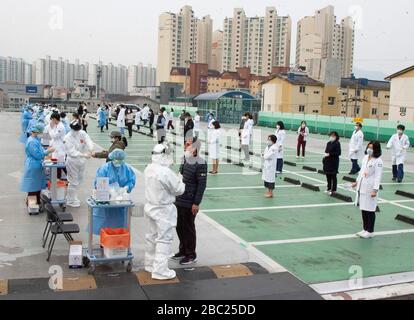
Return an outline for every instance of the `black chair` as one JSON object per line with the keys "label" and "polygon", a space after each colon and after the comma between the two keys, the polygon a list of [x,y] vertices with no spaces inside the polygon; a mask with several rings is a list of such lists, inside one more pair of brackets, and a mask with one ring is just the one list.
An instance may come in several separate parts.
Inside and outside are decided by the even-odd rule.
{"label": "black chair", "polygon": [[[52,216],[48,214],[47,216],[46,214],[46,222],[47,222],[43,233],[42,240],[42,247],[45,248],[51,229],[53,223],[57,221],[53,220],[52,221]],[[57,214],[59,218],[63,223],[68,222],[73,222],[74,220],[72,214],[68,213],[57,213]],[[42,208],[45,208],[46,203],[51,205],[51,201],[50,200],[46,195],[42,194],[41,195],[41,200]]]}
{"label": "black chair", "polygon": [[73,240],[72,234],[80,234],[80,227],[76,224],[64,224],[60,219],[54,208],[51,204],[45,204],[45,209],[49,220],[54,221],[51,226],[50,231],[52,235],[49,242],[48,249],[48,254],[47,261],[49,262],[57,236],[60,234],[64,236],[68,242],[74,241]]}

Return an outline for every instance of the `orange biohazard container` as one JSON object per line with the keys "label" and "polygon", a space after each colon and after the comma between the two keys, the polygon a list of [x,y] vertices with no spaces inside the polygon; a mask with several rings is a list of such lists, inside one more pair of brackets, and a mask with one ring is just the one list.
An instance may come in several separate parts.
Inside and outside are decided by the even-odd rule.
{"label": "orange biohazard container", "polygon": [[128,256],[128,252],[130,245],[130,233],[128,229],[124,229],[120,228],[121,229],[102,228],[100,238],[101,245],[104,249],[104,254],[106,258],[119,258]]}

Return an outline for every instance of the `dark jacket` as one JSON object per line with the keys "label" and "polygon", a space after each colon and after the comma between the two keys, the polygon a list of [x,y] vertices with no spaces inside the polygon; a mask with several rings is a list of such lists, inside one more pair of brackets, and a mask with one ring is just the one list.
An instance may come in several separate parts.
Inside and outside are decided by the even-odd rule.
{"label": "dark jacket", "polygon": [[205,160],[199,157],[197,157],[192,159],[190,163],[185,160],[184,161],[180,168],[180,172],[183,176],[183,181],[185,185],[185,190],[184,194],[176,198],[176,206],[187,208],[191,208],[194,204],[198,206],[201,204],[206,187],[207,183],[207,164]]}
{"label": "dark jacket", "polygon": [[341,154],[341,145],[339,141],[338,140],[334,142],[328,142],[327,147],[326,145],[325,153],[329,154],[329,156],[323,159],[323,169],[326,174],[338,174],[340,158]]}
{"label": "dark jacket", "polygon": [[186,136],[192,137],[193,135],[194,123],[192,119],[188,120],[184,127],[184,137],[188,137]]}
{"label": "dark jacket", "polygon": [[120,141],[116,141],[116,142],[112,144],[108,151],[104,151],[96,153],[95,156],[96,158],[101,159],[107,159],[107,163],[108,161],[108,157],[110,153],[116,149],[126,150],[124,149],[126,148],[124,142]]}

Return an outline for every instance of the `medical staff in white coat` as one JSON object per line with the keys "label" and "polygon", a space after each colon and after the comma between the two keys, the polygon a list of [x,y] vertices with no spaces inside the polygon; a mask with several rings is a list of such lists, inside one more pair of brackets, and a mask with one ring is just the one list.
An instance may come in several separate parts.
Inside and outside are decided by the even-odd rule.
{"label": "medical staff in white coat", "polygon": [[277,123],[275,135],[277,138],[278,151],[277,158],[276,173],[280,175],[283,171],[284,159],[284,146],[286,138],[286,134],[285,127],[284,123],[281,121],[277,122]]}
{"label": "medical staff in white coat", "polygon": [[247,120],[244,127],[244,128],[241,133],[241,148],[244,153],[244,161],[250,161],[250,146],[251,136],[251,132],[247,123]]}
{"label": "medical staff in white coat", "polygon": [[140,131],[141,123],[142,112],[139,108],[135,115],[135,125],[137,126],[137,130]]}
{"label": "medical staff in white coat", "polygon": [[145,104],[142,110],[142,115],[143,125],[146,126],[149,119],[149,112],[150,110],[148,106],[146,105]]}
{"label": "medical staff in white coat", "polygon": [[356,123],[354,132],[349,143],[349,157],[352,163],[352,168],[349,174],[354,175],[360,172],[361,168],[359,165],[359,161],[363,158],[364,154],[364,135],[362,131],[362,124],[360,123]]}
{"label": "medical staff in white coat", "polygon": [[380,143],[377,141],[373,142],[370,142],[366,151],[367,154],[362,161],[362,167],[358,177],[357,182],[352,185],[357,190],[356,204],[360,209],[362,213],[363,225],[363,230],[357,234],[360,238],[368,239],[374,237],[376,214],[379,193],[383,171],[383,162],[381,158],[382,152]]}
{"label": "medical staff in white coat", "polygon": [[195,137],[199,137],[200,128],[201,118],[199,111],[198,110],[195,114],[194,121],[194,135]]}
{"label": "medical staff in white coat", "polygon": [[50,146],[54,148],[55,150],[52,155],[52,158],[57,159],[59,163],[65,162],[65,158],[66,154],[65,150],[64,139],[66,135],[66,130],[64,125],[61,121],[60,113],[52,113],[49,126],[49,134],[51,139],[50,142]]}
{"label": "medical staff in white coat", "polygon": [[167,280],[174,279],[176,275],[175,271],[170,269],[168,264],[171,253],[170,251],[173,240],[174,229],[177,225],[177,209],[175,205],[176,197],[182,195],[185,191],[185,185],[181,176],[174,173],[170,168],[173,163],[172,157],[169,153],[169,149],[165,144],[155,145],[152,154],[152,163],[146,168],[144,173],[145,181],[145,188],[146,204],[144,208],[145,215],[149,223],[149,231],[146,235],[146,241],[147,245],[145,253],[145,270],[152,274],[152,278],[158,280]]}
{"label": "medical staff in white coat", "polygon": [[262,180],[263,178],[265,188],[267,188],[267,192],[265,195],[266,198],[273,198],[273,192],[275,188],[276,176],[276,169],[278,149],[277,142],[277,137],[274,135],[270,135],[267,142],[267,146],[263,154],[263,171]]}
{"label": "medical staff in white coat", "polygon": [[410,146],[410,142],[408,136],[404,134],[405,130],[405,125],[398,125],[396,134],[392,136],[387,145],[387,149],[392,149],[392,161],[393,181],[397,181],[398,183],[402,183],[404,176],[404,165],[407,153]]}
{"label": "medical staff in white coat", "polygon": [[67,157],[66,161],[67,179],[69,183],[67,193],[67,206],[76,208],[81,206],[81,202],[78,198],[77,192],[79,189],[80,185],[83,181],[85,172],[86,160],[90,158],[94,148],[94,144],[87,133],[81,130],[82,127],[79,120],[73,120],[70,126],[72,130],[65,136],[64,140],[65,150]]}
{"label": "medical staff in white coat", "polygon": [[213,167],[212,171],[209,173],[214,175],[218,173],[220,154],[220,138],[221,132],[220,127],[221,129],[220,123],[217,121],[213,121],[212,125],[214,129],[210,129],[209,131],[208,138],[208,147],[209,157],[212,161]]}
{"label": "medical staff in white coat", "polygon": [[119,132],[120,130],[122,136],[124,136],[125,130],[125,125],[126,113],[126,109],[124,105],[120,105],[120,111],[117,118],[117,127],[119,128]]}

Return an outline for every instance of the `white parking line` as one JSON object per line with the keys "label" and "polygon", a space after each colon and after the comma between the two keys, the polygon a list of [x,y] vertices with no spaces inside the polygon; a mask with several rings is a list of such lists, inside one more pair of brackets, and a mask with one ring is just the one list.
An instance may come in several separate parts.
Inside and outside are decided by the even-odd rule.
{"label": "white parking line", "polygon": [[[346,235],[331,236],[321,237],[316,237],[297,239],[284,240],[266,241],[254,242],[248,243],[254,246],[260,246],[277,245],[288,244],[299,243],[316,242],[323,241],[338,240],[347,239],[360,238],[355,234],[350,234]],[[414,233],[414,228],[412,229],[407,229],[390,231],[378,232],[375,233],[375,236],[381,236],[396,235],[401,234]]]}

